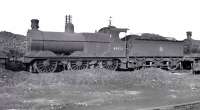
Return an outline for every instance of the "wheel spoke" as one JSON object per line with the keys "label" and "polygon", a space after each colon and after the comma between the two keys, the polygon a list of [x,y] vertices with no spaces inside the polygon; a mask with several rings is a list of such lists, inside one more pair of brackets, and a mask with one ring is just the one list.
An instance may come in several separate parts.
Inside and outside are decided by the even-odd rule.
{"label": "wheel spoke", "polygon": [[87,68],[88,66],[88,62],[87,61],[83,61],[80,60],[76,61],[71,61],[71,69],[74,70],[82,70]]}
{"label": "wheel spoke", "polygon": [[103,68],[110,70],[116,70],[118,66],[118,61],[116,60],[104,60],[106,61],[102,61],[102,64]]}
{"label": "wheel spoke", "polygon": [[178,68],[179,64],[179,62],[177,62],[169,61],[168,64],[168,66],[167,66],[169,70],[176,70]]}
{"label": "wheel spoke", "polygon": [[56,70],[57,66],[57,61],[56,61],[42,60],[41,61],[37,61],[35,62],[35,66],[36,70],[40,73],[45,73],[54,72]]}

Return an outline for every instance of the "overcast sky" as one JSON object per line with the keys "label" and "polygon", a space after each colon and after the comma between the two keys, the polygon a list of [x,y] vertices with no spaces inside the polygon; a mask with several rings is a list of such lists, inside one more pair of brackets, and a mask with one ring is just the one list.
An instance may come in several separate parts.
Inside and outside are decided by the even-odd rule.
{"label": "overcast sky", "polygon": [[27,30],[30,29],[30,19],[36,18],[40,20],[40,30],[47,31],[57,31],[61,32],[64,31],[65,14],[72,14],[72,21],[75,26],[75,32],[93,32],[100,29],[100,28],[108,25],[109,16],[112,16],[112,24],[118,27],[129,28],[128,34],[151,33],[159,34],[168,37],[174,37],[177,39],[182,39],[186,38],[185,33],[187,31],[193,31],[193,39],[200,39],[200,0],[0,0],[0,31],[9,31],[17,34],[21,34],[26,35]]}

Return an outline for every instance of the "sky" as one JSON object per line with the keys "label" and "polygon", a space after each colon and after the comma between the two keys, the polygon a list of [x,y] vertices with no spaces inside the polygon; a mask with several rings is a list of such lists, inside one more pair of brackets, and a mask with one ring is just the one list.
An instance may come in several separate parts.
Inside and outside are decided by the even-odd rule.
{"label": "sky", "polygon": [[31,19],[38,19],[40,20],[39,24],[40,28],[39,29],[43,31],[54,31],[63,32],[65,24],[65,16],[71,13],[72,17],[72,21],[75,27],[75,32],[94,32],[99,29],[108,25],[109,17],[112,16],[112,25],[122,28],[129,28],[129,31],[125,34],[130,34],[153,33],[158,34],[167,37],[173,37],[179,40],[186,39],[186,31],[193,31],[193,39],[200,40],[200,1],[198,0],[0,0],[0,31],[7,31],[12,32],[18,34],[26,35],[27,31],[30,27],[31,23],[30,22]]}

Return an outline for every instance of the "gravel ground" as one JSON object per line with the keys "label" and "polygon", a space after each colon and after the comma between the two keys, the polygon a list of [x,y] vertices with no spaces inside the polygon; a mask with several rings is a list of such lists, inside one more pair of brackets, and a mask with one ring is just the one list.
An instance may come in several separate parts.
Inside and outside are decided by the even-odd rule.
{"label": "gravel ground", "polygon": [[157,106],[162,106],[177,103],[184,103],[190,101],[195,101],[200,99],[199,95],[200,91],[200,76],[189,73],[173,73],[165,71],[160,69],[148,68],[149,69],[140,70],[132,72],[117,72],[99,69],[92,70],[76,71],[69,71],[57,73],[32,74],[24,71],[20,72],[14,72],[2,69],[1,68],[0,75],[0,110],[41,110],[106,110],[110,109],[121,110],[136,110],[141,108],[145,108]]}

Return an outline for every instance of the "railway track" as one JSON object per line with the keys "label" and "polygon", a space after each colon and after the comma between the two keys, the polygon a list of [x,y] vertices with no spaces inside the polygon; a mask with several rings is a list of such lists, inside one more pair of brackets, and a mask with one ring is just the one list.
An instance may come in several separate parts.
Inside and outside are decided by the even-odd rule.
{"label": "railway track", "polygon": [[200,101],[196,101],[194,102],[185,103],[179,104],[169,105],[165,106],[155,107],[150,108],[140,109],[138,110],[200,110]]}

